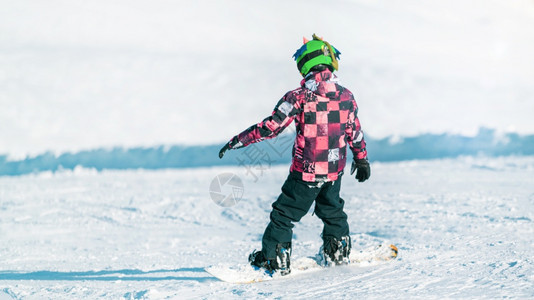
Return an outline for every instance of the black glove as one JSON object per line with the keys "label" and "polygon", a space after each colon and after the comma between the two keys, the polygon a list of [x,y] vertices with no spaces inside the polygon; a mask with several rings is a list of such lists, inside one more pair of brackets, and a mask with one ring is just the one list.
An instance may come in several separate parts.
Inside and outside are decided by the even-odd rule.
{"label": "black glove", "polygon": [[351,173],[351,175],[357,170],[355,178],[360,182],[364,182],[365,181],[370,177],[371,173],[370,167],[369,163],[367,159],[354,159],[352,163],[350,175]]}
{"label": "black glove", "polygon": [[222,158],[227,150],[231,149],[239,142],[237,136],[235,136],[235,137],[222,147],[219,153],[219,158],[223,159]]}

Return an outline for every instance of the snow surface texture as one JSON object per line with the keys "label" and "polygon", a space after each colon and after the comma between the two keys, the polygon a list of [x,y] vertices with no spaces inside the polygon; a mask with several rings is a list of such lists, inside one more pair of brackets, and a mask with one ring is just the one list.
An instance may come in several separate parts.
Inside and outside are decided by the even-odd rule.
{"label": "snow surface texture", "polygon": [[19,158],[51,151],[55,153],[121,146],[126,147],[184,144],[191,145],[220,143],[268,115],[285,92],[298,86],[300,78],[291,56],[300,45],[302,36],[322,35],[342,52],[339,74],[342,83],[357,95],[363,129],[372,137],[411,136],[427,133],[475,134],[482,127],[528,134],[534,133],[531,115],[534,110],[534,1],[529,0],[402,0],[334,0],[327,3],[303,0],[246,1],[95,0],[1,1],[0,22],[0,153]]}
{"label": "snow surface texture", "polygon": [[[354,242],[355,250],[390,240],[399,247],[399,258],[391,263],[365,268],[334,268],[321,273],[250,285],[233,285],[218,281],[203,271],[203,267],[223,262],[243,263],[250,252],[259,247],[270,209],[287,174],[287,167],[272,167],[256,182],[240,167],[234,167],[153,171],[93,171],[79,168],[72,171],[0,178],[0,299],[90,299],[94,298],[121,299],[201,298],[226,299],[286,298],[290,299],[335,298],[383,299],[404,298],[534,298],[534,262],[532,256],[534,229],[534,157],[482,158],[453,159],[372,164],[372,179],[361,185],[348,175],[343,178],[342,196],[345,200],[352,235],[358,237]],[[224,172],[232,172],[243,178],[244,198],[233,207],[223,209],[210,200],[208,188],[213,177]],[[313,256],[320,247],[321,222],[309,213],[295,228],[293,257]]]}

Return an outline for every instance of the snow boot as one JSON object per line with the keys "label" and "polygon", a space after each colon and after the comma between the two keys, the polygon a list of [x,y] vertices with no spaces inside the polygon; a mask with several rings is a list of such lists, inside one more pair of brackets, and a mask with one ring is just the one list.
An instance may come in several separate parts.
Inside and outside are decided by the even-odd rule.
{"label": "snow boot", "polygon": [[262,252],[263,251],[257,251],[255,250],[250,254],[248,259],[251,265],[257,269],[264,269],[268,274],[272,275],[276,272],[278,272],[283,276],[288,274],[291,272],[290,267],[291,243],[279,243],[276,247],[276,258],[271,260],[266,258]]}
{"label": "snow boot", "polygon": [[349,263],[349,258],[351,247],[351,241],[350,236],[344,236],[340,238],[342,239],[330,238],[324,242],[323,251],[324,259],[327,266],[341,265],[345,265]]}
{"label": "snow boot", "polygon": [[258,251],[254,250],[249,256],[248,258],[250,265],[256,269],[263,269],[268,273],[272,275],[274,271],[269,260],[266,259],[263,254],[262,251]]}
{"label": "snow boot", "polygon": [[290,274],[291,271],[290,266],[291,247],[291,243],[280,243],[282,244],[277,244],[276,251],[277,258],[276,259],[276,269],[279,270],[279,271],[282,276]]}

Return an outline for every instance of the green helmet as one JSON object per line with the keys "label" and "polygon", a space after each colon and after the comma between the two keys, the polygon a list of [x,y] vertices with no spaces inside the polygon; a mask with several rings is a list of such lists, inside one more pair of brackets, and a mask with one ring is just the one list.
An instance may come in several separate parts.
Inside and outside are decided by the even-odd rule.
{"label": "green helmet", "polygon": [[304,44],[301,48],[297,50],[293,56],[297,64],[297,68],[304,77],[314,67],[321,64],[329,66],[331,70],[338,70],[338,59],[341,52],[322,39],[313,34],[313,38],[310,42],[304,38]]}

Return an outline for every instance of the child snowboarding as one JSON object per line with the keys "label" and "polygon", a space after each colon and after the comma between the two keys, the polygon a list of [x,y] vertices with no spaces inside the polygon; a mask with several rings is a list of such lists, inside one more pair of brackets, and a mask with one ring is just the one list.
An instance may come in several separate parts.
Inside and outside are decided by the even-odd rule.
{"label": "child snowboarding", "polygon": [[220,150],[218,157],[222,158],[227,150],[241,148],[257,142],[276,137],[295,120],[296,136],[292,152],[292,162],[289,174],[281,189],[282,193],[272,205],[270,221],[263,235],[261,251],[254,251],[248,258],[253,267],[265,269],[268,273],[279,272],[282,276],[291,273],[290,260],[293,223],[298,222],[309,210],[315,201],[314,213],[322,220],[324,225],[322,233],[324,257],[328,265],[347,264],[351,246],[347,216],[344,211],[344,201],[339,195],[342,175],[346,162],[346,150],[347,144],[353,155],[351,175],[356,171],[356,178],[360,183],[370,178],[370,168],[367,158],[366,144],[357,114],[358,108],[352,93],[338,83],[337,76],[332,73],[338,69],[339,51],[314,33],[312,41],[304,39],[304,44],[293,56],[297,64],[297,68],[303,77],[300,87],[285,94],[275,107],[272,115],[235,136]]}

